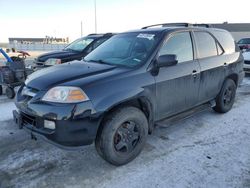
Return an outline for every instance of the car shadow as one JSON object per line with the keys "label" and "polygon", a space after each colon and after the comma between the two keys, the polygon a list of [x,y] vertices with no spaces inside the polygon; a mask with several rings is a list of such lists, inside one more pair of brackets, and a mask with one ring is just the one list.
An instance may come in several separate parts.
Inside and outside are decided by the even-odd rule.
{"label": "car shadow", "polygon": [[[118,168],[107,163],[98,155],[93,144],[78,151],[68,151],[60,149],[41,140],[35,141],[30,139],[30,135],[23,131],[18,129],[12,121],[7,121],[3,127],[6,128],[4,133],[0,135],[0,179],[6,184],[11,185],[29,186],[35,179],[37,183],[36,187],[53,186],[58,186],[59,184],[67,182],[67,186],[76,181],[81,181],[83,185],[91,180],[92,182],[96,181],[96,182],[111,178],[114,173],[119,169],[139,168],[146,163],[149,163],[153,160],[168,154],[183,147],[192,147],[193,143],[188,143],[183,146],[178,145],[179,141],[188,136],[192,136],[197,131],[204,125],[201,120],[191,117],[191,118],[173,123],[173,124],[164,126],[156,127],[152,135],[148,136],[148,141],[141,155],[129,164]],[[208,113],[210,112],[203,112],[194,116],[198,117]]]}

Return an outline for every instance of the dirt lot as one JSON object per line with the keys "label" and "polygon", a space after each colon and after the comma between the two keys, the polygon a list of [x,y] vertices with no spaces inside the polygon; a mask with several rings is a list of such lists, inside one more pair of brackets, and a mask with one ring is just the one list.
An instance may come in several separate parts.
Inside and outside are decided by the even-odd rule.
{"label": "dirt lot", "polygon": [[36,141],[30,140],[30,135],[26,134],[23,130],[19,130],[12,121],[12,116],[11,112],[15,107],[12,101],[5,98],[4,96],[0,97],[0,183],[0,188],[11,187],[51,187],[56,188],[71,187],[75,188],[90,187],[128,187],[132,188],[177,187],[188,187],[192,188],[197,187],[218,187],[222,188],[237,187],[250,187],[250,77],[244,79],[244,81],[237,94],[237,99],[233,109],[229,113],[221,115],[209,110],[198,114],[188,119],[177,122],[173,125],[161,127],[157,127],[154,133],[149,137],[145,148],[139,157],[127,165],[120,167],[115,167],[108,164],[99,157],[94,149],[94,145],[88,146],[84,149],[80,151],[66,151],[59,149],[40,140]]}

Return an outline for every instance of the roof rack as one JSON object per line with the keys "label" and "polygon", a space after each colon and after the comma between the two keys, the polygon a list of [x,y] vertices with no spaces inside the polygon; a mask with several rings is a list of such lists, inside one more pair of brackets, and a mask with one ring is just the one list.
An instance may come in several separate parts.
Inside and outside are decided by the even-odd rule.
{"label": "roof rack", "polygon": [[96,33],[90,33],[92,34],[88,34],[88,36],[96,35]]}
{"label": "roof rack", "polygon": [[90,36],[97,35],[110,36],[115,34],[113,33],[104,33],[106,34],[98,33],[94,33],[87,35]]}
{"label": "roof rack", "polygon": [[114,33],[105,33],[104,36],[110,36],[114,35]]}
{"label": "roof rack", "polygon": [[204,27],[208,28],[212,26],[209,24],[198,24],[182,23],[161,23],[163,24],[158,24],[146,26],[141,29],[145,29],[158,26],[165,27]]}
{"label": "roof rack", "polygon": [[146,26],[141,29],[145,29],[158,26],[166,27],[173,26],[185,27],[189,27],[191,25],[188,23],[161,23],[163,24],[158,24]]}
{"label": "roof rack", "polygon": [[213,26],[210,24],[206,24],[202,23],[204,24],[192,24],[192,26],[197,27],[202,27],[211,28]]}

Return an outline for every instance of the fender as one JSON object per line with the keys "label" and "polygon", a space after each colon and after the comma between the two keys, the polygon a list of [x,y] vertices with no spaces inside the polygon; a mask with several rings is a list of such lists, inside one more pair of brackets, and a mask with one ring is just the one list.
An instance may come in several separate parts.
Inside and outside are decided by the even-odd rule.
{"label": "fender", "polygon": [[155,103],[156,105],[154,94],[155,96],[155,90],[153,89],[154,87],[152,88],[138,88],[131,90],[128,89],[117,92],[118,93],[115,92],[110,95],[104,97],[99,103],[95,104],[95,101],[93,101],[94,107],[97,113],[103,116],[110,111],[115,108],[122,105],[139,105],[140,109],[144,112],[148,119],[149,123],[149,133],[151,133],[154,127],[154,126],[155,108],[156,110]]}

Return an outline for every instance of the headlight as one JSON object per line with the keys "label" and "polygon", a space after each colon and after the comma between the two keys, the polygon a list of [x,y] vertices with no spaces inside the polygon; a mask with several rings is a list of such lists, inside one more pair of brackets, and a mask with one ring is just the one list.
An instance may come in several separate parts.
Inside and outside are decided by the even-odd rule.
{"label": "headlight", "polygon": [[53,66],[54,65],[61,64],[61,59],[51,58],[49,58],[46,62],[45,60],[45,65],[49,65]]}
{"label": "headlight", "polygon": [[87,96],[80,88],[76,87],[59,86],[51,89],[46,93],[42,99],[44,101],[54,102],[61,103],[74,103],[81,102],[89,100],[89,99]]}

